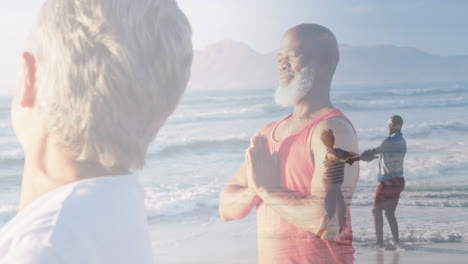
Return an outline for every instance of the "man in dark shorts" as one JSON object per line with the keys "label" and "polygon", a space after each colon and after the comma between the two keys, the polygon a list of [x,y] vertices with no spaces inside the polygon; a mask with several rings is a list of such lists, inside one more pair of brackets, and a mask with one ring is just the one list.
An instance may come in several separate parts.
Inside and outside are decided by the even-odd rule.
{"label": "man in dark shorts", "polygon": [[369,162],[376,158],[379,158],[379,172],[378,179],[380,183],[376,190],[373,209],[374,220],[377,240],[377,247],[383,247],[383,218],[382,213],[384,210],[392,233],[395,246],[399,247],[399,239],[398,224],[395,215],[395,211],[399,201],[400,193],[404,190],[405,182],[403,175],[403,165],[404,159],[407,149],[406,142],[401,134],[401,130],[403,123],[403,119],[397,115],[393,115],[388,122],[389,136],[378,147],[364,151],[360,156],[360,160]]}

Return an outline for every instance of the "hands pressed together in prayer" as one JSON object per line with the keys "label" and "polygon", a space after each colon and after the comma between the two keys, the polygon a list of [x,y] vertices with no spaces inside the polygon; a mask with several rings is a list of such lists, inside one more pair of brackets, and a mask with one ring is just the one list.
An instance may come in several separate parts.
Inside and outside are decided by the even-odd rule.
{"label": "hands pressed together in prayer", "polygon": [[251,141],[251,146],[246,150],[247,172],[248,185],[250,189],[261,197],[264,192],[278,191],[281,187],[279,159],[277,153],[270,154],[267,140],[265,136],[255,135]]}

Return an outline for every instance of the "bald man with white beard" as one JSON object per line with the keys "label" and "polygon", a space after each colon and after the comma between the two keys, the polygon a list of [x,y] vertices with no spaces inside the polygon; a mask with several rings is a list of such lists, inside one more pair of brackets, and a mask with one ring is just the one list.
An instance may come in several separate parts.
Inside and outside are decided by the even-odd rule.
{"label": "bald man with white beard", "polygon": [[278,263],[282,264],[295,263],[354,263],[351,225],[349,207],[359,174],[359,164],[345,165],[344,178],[341,187],[347,210],[344,224],[340,225],[336,215],[327,218],[324,201],[327,194],[324,182],[327,148],[321,141],[321,132],[329,128],[335,133],[335,147],[358,153],[357,138],[352,124],[344,114],[333,106],[330,100],[330,87],[339,59],[338,43],[330,30],[322,26],[314,24],[302,24],[289,29],[282,39],[278,59],[280,85],[275,94],[275,101],[282,106],[294,106],[294,111],[282,119],[264,126],[252,139],[251,145],[246,152],[246,159],[238,171],[221,192],[219,212],[223,220],[228,221],[245,217],[256,206],[257,223],[259,263]]}

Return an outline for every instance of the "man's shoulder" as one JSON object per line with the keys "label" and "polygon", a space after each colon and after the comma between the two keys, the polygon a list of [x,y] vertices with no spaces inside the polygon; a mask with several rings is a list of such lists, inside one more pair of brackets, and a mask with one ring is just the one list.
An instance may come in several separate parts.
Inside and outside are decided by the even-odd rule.
{"label": "man's shoulder", "polygon": [[[5,245],[20,256],[21,252],[29,252],[29,245],[37,245],[38,249],[31,253],[38,255],[36,262],[5,262],[9,263],[57,263],[48,258],[54,259],[57,252],[68,260],[76,258],[76,263],[96,263],[87,261],[80,261],[84,258],[93,260],[93,254],[76,255],[80,252],[85,252],[93,247],[98,247],[108,257],[117,254],[121,258],[147,259],[151,257],[146,214],[144,210],[144,200],[140,196],[139,189],[132,186],[133,181],[122,178],[104,178],[93,180],[85,181],[67,186],[45,196],[12,220],[3,234],[8,234],[8,238],[0,237],[0,245]],[[115,248],[129,248],[133,253],[129,254],[122,250],[115,252]],[[128,260],[116,263],[129,263]],[[47,261],[40,262],[41,258]]]}
{"label": "man's shoulder", "polygon": [[318,149],[323,145],[321,141],[321,133],[323,130],[330,129],[332,130],[335,138],[335,147],[340,148],[347,151],[358,152],[357,137],[353,126],[348,119],[340,116],[336,116],[328,119],[322,120],[315,128],[312,133],[311,148],[313,149],[311,150]]}
{"label": "man's shoulder", "polygon": [[356,137],[356,134],[353,126],[349,120],[343,117],[339,116],[335,116],[321,121],[316,127],[314,131],[318,131],[320,132],[315,134],[320,134],[321,131],[325,129],[330,129],[334,132],[335,138],[338,136],[344,136],[344,135]]}
{"label": "man's shoulder", "polygon": [[32,241],[38,245],[44,244],[48,244],[55,227],[62,208],[62,202],[56,198],[64,194],[62,189],[56,189],[45,194],[33,201],[26,207],[19,211],[17,215],[8,222],[3,228],[0,233],[0,244],[6,245],[14,241],[15,244],[28,245]]}
{"label": "man's shoulder", "polygon": [[0,263],[11,264],[61,264],[65,263],[64,259],[56,252],[55,248],[49,245],[45,244],[40,244],[36,242],[29,241],[23,241],[17,244],[6,252],[0,259]]}
{"label": "man's shoulder", "polygon": [[265,125],[261,128],[259,129],[258,134],[264,135],[268,133],[272,128],[273,130],[273,128],[278,121],[275,121],[271,122]]}
{"label": "man's shoulder", "polygon": [[51,245],[50,239],[54,228],[55,214],[48,212],[35,212],[29,215],[21,214],[12,219],[1,231],[0,246],[0,263],[36,264],[49,263],[60,263],[56,257],[56,255]]}
{"label": "man's shoulder", "polygon": [[376,148],[378,151],[383,152],[405,152],[407,147],[405,139],[404,139],[401,135],[401,134],[396,136],[392,135],[384,139],[380,146]]}
{"label": "man's shoulder", "polygon": [[389,136],[385,138],[383,142],[393,142],[391,143],[400,142],[406,142],[404,138],[401,133],[397,133],[399,134],[395,134],[389,135]]}
{"label": "man's shoulder", "polygon": [[[6,226],[4,233],[17,238],[29,238],[34,237],[39,240],[47,242],[54,241],[58,238],[63,238],[72,234],[84,233],[99,230],[108,230],[107,226],[97,225],[105,221],[113,221],[114,226],[118,224],[124,225],[125,223],[138,222],[139,218],[144,218],[144,201],[142,197],[140,200],[140,194],[131,185],[132,181],[124,181],[123,176],[118,179],[97,179],[85,180],[63,186],[49,192],[38,198],[25,208],[14,218]],[[134,206],[125,206],[130,203]]]}

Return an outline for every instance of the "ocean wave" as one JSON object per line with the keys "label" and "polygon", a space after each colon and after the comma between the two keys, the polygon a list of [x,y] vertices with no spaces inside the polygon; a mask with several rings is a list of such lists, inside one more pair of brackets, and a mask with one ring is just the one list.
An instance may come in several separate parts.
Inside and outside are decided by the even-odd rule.
{"label": "ocean wave", "polygon": [[[202,210],[217,210],[219,203],[219,195],[224,183],[215,182],[203,185],[197,185],[189,183],[181,184],[163,185],[145,188],[145,205],[151,220],[161,217],[171,217],[193,213]],[[464,208],[468,207],[468,192],[423,192],[415,194],[414,190],[409,193],[405,191],[401,194],[400,206],[414,207],[423,208],[428,207],[451,208]],[[371,208],[373,204],[375,187],[368,187],[365,192],[362,188],[356,190],[352,203],[352,207],[367,207]]]}
{"label": "ocean wave", "polygon": [[435,100],[423,102],[421,101],[399,100],[373,100],[375,101],[341,99],[335,100],[334,103],[338,108],[345,110],[351,111],[355,111],[388,110],[392,110],[396,109],[400,110],[421,109],[428,109],[449,108],[464,107],[468,106],[468,100],[464,97],[458,97],[451,99],[442,99],[437,101]]}
{"label": "ocean wave", "polygon": [[376,91],[370,92],[368,96],[375,97],[401,96],[415,96],[436,95],[457,94],[466,93],[468,92],[468,88],[457,86],[452,87],[440,87],[418,88],[411,88],[403,90],[404,89],[395,89]]}
{"label": "ocean wave", "polygon": [[439,193],[450,192],[448,193],[456,192],[460,192],[467,193],[468,195],[468,185],[452,186],[446,186],[440,185],[430,186],[424,185],[420,186],[416,185],[411,185],[413,186],[409,186],[405,187],[405,192],[410,192],[419,193],[417,192],[423,193],[427,192],[428,193]]}
{"label": "ocean wave", "polygon": [[185,140],[181,142],[176,142],[165,146],[161,148],[157,148],[150,150],[149,155],[152,156],[158,154],[170,154],[184,152],[188,151],[207,150],[211,151],[219,149],[234,148],[246,148],[250,143],[250,138],[246,137],[223,137],[225,138],[202,139],[193,139]]}
{"label": "ocean wave", "polygon": [[373,96],[380,97],[394,96],[398,96],[402,95],[398,92],[392,91],[375,91],[377,92],[372,92],[368,95],[371,97],[375,97]]}
{"label": "ocean wave", "polygon": [[24,153],[20,148],[17,148],[13,149],[7,150],[0,152],[0,163],[8,162],[12,162],[23,161],[24,159]]}
{"label": "ocean wave", "polygon": [[182,106],[214,104],[218,104],[223,103],[223,104],[228,103],[239,105],[244,105],[249,103],[253,103],[264,102],[272,101],[273,96],[272,94],[260,95],[231,95],[225,96],[227,95],[218,94],[220,95],[204,96],[188,96],[183,99],[181,103]]}
{"label": "ocean wave", "polygon": [[400,202],[402,204],[408,206],[429,207],[437,207],[456,208],[464,208],[468,207],[468,200],[450,199],[422,199],[416,200],[405,199],[403,195],[402,199],[403,198]]}
{"label": "ocean wave", "polygon": [[[440,137],[441,133],[451,134],[455,132],[460,133],[464,133],[468,132],[468,122],[456,121],[450,120],[452,121],[434,122],[424,122],[417,124],[411,124],[405,125],[403,132],[405,137],[411,137],[422,138],[434,135],[439,135]],[[370,140],[384,139],[382,138],[388,131],[388,129],[384,127],[372,128],[358,128],[357,131],[358,136],[363,139],[372,139]]]}
{"label": "ocean wave", "polygon": [[405,195],[406,199],[467,199],[468,201],[468,192],[406,192]]}
{"label": "ocean wave", "polygon": [[18,210],[18,207],[13,205],[0,205],[0,229],[5,224],[12,218],[14,217]]}
{"label": "ocean wave", "polygon": [[[421,150],[421,153],[416,153],[414,145],[405,161],[405,177],[407,184],[405,191],[410,192],[421,192],[425,190],[433,192],[438,192],[442,191],[435,188],[425,187],[428,185],[438,185],[443,186],[449,184],[464,184],[464,176],[468,168],[468,156],[465,154],[468,149],[467,147],[457,148],[446,147],[442,141],[438,146],[442,150],[432,151]],[[360,162],[360,175],[359,184],[377,184],[378,162],[368,163]],[[445,187],[447,192],[460,191],[468,193],[462,186],[460,190],[453,187]],[[450,194],[442,194],[449,196]],[[418,148],[423,149],[423,147]]]}
{"label": "ocean wave", "polygon": [[0,208],[0,215],[16,213],[17,209],[18,210],[17,206],[11,205],[1,205]]}
{"label": "ocean wave", "polygon": [[424,122],[420,124],[416,125],[409,125],[405,127],[405,132],[412,136],[419,137],[425,136],[433,134],[439,134],[442,132],[468,132],[468,122],[452,121],[447,121],[443,122]]}
{"label": "ocean wave", "polygon": [[11,121],[6,119],[2,119],[4,120],[0,120],[0,129],[11,128]]}
{"label": "ocean wave", "polygon": [[[453,208],[464,208],[468,207],[468,186],[424,186],[422,187],[409,185],[405,187],[404,191],[401,193],[400,204],[407,206],[428,207]],[[377,185],[377,181],[374,185],[358,186],[353,197],[352,205],[361,207],[372,206]]]}
{"label": "ocean wave", "polygon": [[152,188],[145,188],[145,207],[148,213],[148,217],[152,220],[162,217],[170,217],[187,214],[191,213],[195,211],[208,208],[215,209],[218,207],[219,193],[221,189],[221,186],[210,185],[200,186],[190,186],[185,188],[181,188],[177,185],[173,185],[171,186],[163,186]]}
{"label": "ocean wave", "polygon": [[222,103],[233,100],[228,97],[198,97],[200,98],[194,97],[196,98],[191,98],[182,100],[181,105],[200,105],[211,104]]}
{"label": "ocean wave", "polygon": [[[468,238],[468,233],[452,230],[410,230],[408,231],[400,230],[400,241],[405,249],[410,250],[413,248],[414,244],[434,243],[453,242],[460,242]],[[375,231],[367,229],[356,230],[356,227],[353,231],[353,243],[357,243],[359,246],[370,247],[375,247],[376,240],[375,235]],[[384,234],[385,243],[391,243],[391,234],[384,231],[385,235]]]}
{"label": "ocean wave", "polygon": [[0,113],[9,113],[11,109],[10,106],[0,106]]}
{"label": "ocean wave", "polygon": [[285,108],[278,106],[274,104],[258,104],[246,107],[230,108],[226,108],[210,110],[199,111],[189,110],[177,112],[167,120],[169,124],[179,124],[195,122],[202,122],[224,120],[232,120],[238,118],[246,118],[265,117],[265,115],[286,111]]}
{"label": "ocean wave", "polygon": [[[177,141],[167,142],[160,140],[149,149],[147,156],[149,158],[162,154],[171,154],[184,153],[196,151],[216,152],[218,150],[238,150],[242,151],[248,147],[250,143],[250,136],[242,135],[237,136],[230,136],[218,138],[196,138],[182,139]],[[17,147],[6,150],[0,152],[0,164],[24,161],[24,153],[21,148]]]}
{"label": "ocean wave", "polygon": [[[401,205],[407,206],[426,207],[432,207],[455,208],[468,208],[468,200],[459,200],[454,198],[448,199],[407,199],[403,193],[399,203]],[[352,206],[368,207],[373,205],[373,197],[369,197],[371,198],[365,200],[359,199],[353,199]]]}
{"label": "ocean wave", "polygon": [[405,163],[405,177],[412,182],[418,182],[422,183],[430,181],[437,182],[445,182],[464,183],[463,176],[468,168],[468,156],[461,152],[460,153],[454,152],[448,154],[424,156],[426,155],[418,155],[406,160]]}

